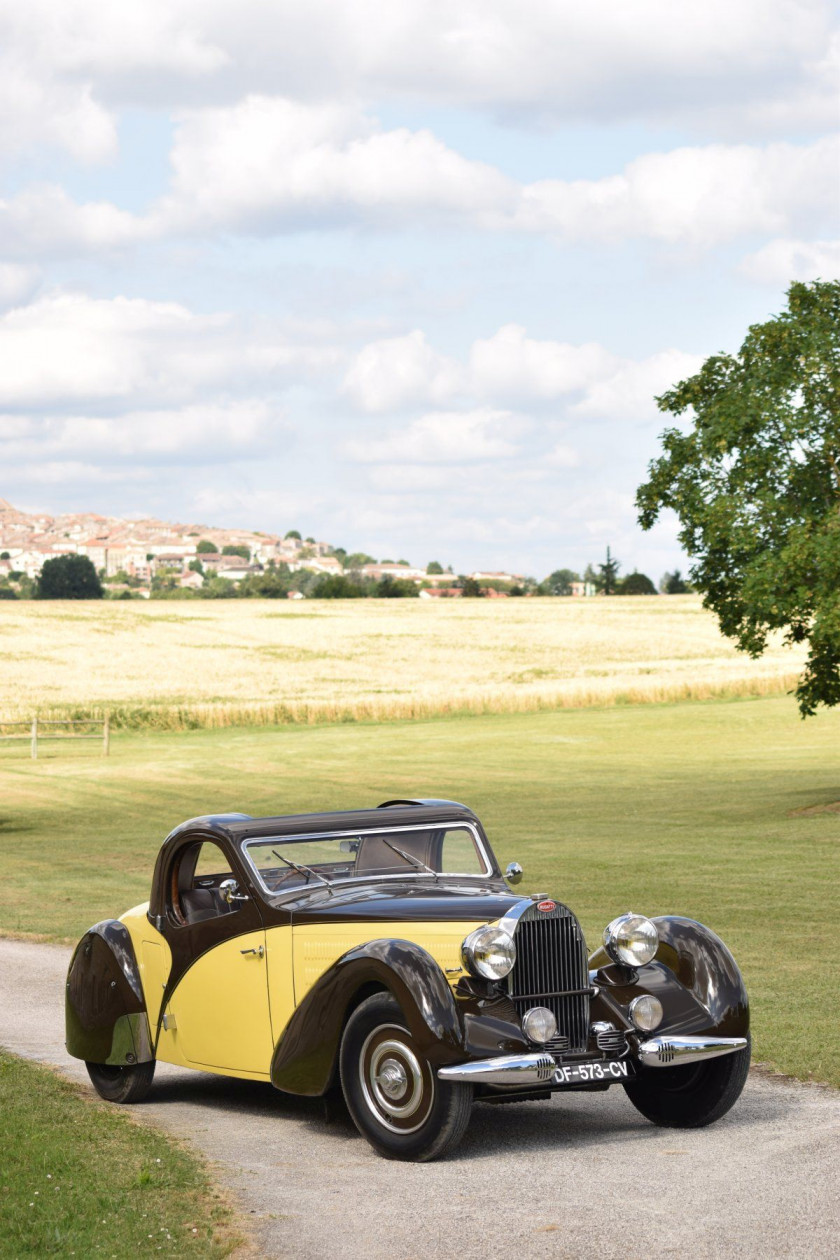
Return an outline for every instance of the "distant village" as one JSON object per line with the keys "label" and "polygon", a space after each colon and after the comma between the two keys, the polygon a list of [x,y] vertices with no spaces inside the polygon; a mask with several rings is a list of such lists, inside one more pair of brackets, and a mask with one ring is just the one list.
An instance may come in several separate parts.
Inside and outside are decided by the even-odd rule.
{"label": "distant village", "polygon": [[[559,570],[540,583],[524,575],[499,571],[478,571],[457,575],[434,560],[422,569],[403,559],[377,559],[363,553],[353,553],[290,529],[284,536],[244,529],[222,529],[198,523],[182,524],[147,518],[132,520],[87,513],[53,515],[25,513],[0,498],[0,593],[25,597],[34,593],[46,562],[64,556],[86,556],[97,573],[105,595],[114,598],[136,598],[244,595],[291,598],[414,595],[424,599],[460,598],[467,594],[495,598],[539,594],[560,594],[576,597],[594,596],[604,590],[597,571],[590,567],[583,577],[567,569]],[[642,579],[650,589],[628,589],[625,593],[656,593],[656,587],[643,575],[635,574],[623,580]]]}

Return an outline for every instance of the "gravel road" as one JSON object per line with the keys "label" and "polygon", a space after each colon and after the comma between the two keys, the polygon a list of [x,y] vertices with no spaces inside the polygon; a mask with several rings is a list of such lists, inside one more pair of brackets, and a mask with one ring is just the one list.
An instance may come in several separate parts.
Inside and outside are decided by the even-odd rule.
{"label": "gravel road", "polygon": [[[218,1180],[232,1190],[252,1228],[258,1254],[300,1260],[472,1260],[479,1257],[598,1257],[603,1260],[689,1255],[693,1258],[840,1257],[840,1094],[819,1087],[780,1082],[752,1073],[740,1104],[716,1126],[696,1132],[656,1129],[635,1112],[619,1086],[602,1095],[558,1096],[551,1102],[477,1108],[461,1149],[451,1159],[423,1166],[388,1162],[375,1155],[345,1117],[327,1121],[321,1102],[287,1097],[266,1086],[160,1066],[151,1098],[134,1113],[189,1140],[214,1166]],[[67,1057],[63,1044],[63,982],[70,953],[62,948],[0,939],[0,1043],[13,1052],[59,1066],[71,1077],[87,1081],[83,1065]]]}

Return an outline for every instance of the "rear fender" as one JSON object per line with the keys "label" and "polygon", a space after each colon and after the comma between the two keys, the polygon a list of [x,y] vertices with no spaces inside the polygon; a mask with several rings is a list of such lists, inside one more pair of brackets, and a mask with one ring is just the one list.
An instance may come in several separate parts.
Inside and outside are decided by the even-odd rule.
{"label": "rear fender", "polygon": [[151,1061],[154,1057],[140,973],[130,936],[126,927],[118,920],[104,920],[89,929],[76,947],[69,968],[65,993],[66,1048],[71,1055],[89,1062],[121,1066]]}
{"label": "rear fender", "polygon": [[271,1081],[277,1088],[295,1094],[315,1096],[325,1094],[334,1079],[343,1027],[360,993],[366,989],[385,988],[398,1001],[409,1030],[419,1050],[436,1066],[464,1059],[463,1035],[452,991],[439,965],[429,953],[412,942],[398,939],[380,939],[362,945],[344,954],[317,980],[296,1009],[275,1048],[271,1066]]}

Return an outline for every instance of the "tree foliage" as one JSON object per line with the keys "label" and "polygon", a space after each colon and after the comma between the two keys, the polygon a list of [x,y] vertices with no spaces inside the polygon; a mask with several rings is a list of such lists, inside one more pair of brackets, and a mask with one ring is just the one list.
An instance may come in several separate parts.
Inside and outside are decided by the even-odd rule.
{"label": "tree foliage", "polygon": [[87,556],[77,555],[65,555],[49,559],[44,562],[38,579],[36,597],[40,599],[103,599],[103,588],[92,561]]}
{"label": "tree foliage", "polygon": [[552,596],[569,596],[572,592],[572,583],[580,580],[578,573],[568,568],[563,568],[552,572],[544,581],[541,586],[541,591]]}
{"label": "tree foliage", "polygon": [[647,575],[636,571],[624,577],[617,585],[616,593],[620,595],[656,595],[657,591],[653,582]]}
{"label": "tree foliage", "polygon": [[437,561],[431,561],[427,566],[426,573],[430,575],[440,575],[444,573],[443,566]]}
{"label": "tree foliage", "polygon": [[619,561],[611,556],[611,550],[607,546],[606,560],[598,566],[600,576],[596,581],[597,588],[605,595],[615,594],[618,586],[618,574],[621,566]]}
{"label": "tree foliage", "polygon": [[250,562],[251,553],[249,547],[244,544],[225,544],[222,549],[222,555],[227,556],[236,556]]}
{"label": "tree foliage", "polygon": [[211,540],[205,539],[201,539],[198,543],[196,548],[197,554],[218,554],[218,547]]}
{"label": "tree foliage", "polygon": [[795,693],[803,716],[813,714],[820,703],[829,706],[840,703],[840,282],[793,283],[788,291],[788,306],[779,316],[751,327],[737,357],[721,353],[706,360],[698,374],[680,383],[656,400],[662,412],[690,418],[687,428],[668,428],[662,435],[664,454],[649,466],[649,477],[636,494],[640,523],[648,530],[665,507],[675,510],[680,522],[680,542],[692,558],[691,579],[718,617],[722,631],[752,656],[760,656],[772,631],[783,631],[787,642],[808,644],[808,659]]}

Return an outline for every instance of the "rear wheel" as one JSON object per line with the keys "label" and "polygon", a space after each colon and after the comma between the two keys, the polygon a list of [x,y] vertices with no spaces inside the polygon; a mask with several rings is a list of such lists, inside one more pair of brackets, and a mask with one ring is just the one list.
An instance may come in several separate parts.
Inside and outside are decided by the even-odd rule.
{"label": "rear wheel", "polygon": [[388,994],[378,993],[367,999],[354,1012],[345,1028],[340,1051],[340,1068],[343,1093],[356,1127],[377,1151],[386,1158],[428,1162],[453,1149],[462,1138],[471,1114],[472,1090],[468,1085],[441,1081],[410,1035],[398,1003]]}
{"label": "rear wheel", "polygon": [[90,1078],[96,1090],[104,1100],[127,1104],[140,1102],[146,1097],[152,1084],[155,1068],[155,1060],[146,1063],[122,1066],[105,1065],[86,1062],[86,1067]]}
{"label": "rear wheel", "polygon": [[744,1050],[702,1062],[667,1068],[649,1068],[637,1077],[624,1083],[624,1088],[633,1105],[649,1120],[662,1127],[698,1128],[714,1123],[730,1110],[740,1095],[746,1082],[750,1063],[751,1045],[749,1038]]}

